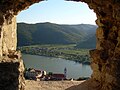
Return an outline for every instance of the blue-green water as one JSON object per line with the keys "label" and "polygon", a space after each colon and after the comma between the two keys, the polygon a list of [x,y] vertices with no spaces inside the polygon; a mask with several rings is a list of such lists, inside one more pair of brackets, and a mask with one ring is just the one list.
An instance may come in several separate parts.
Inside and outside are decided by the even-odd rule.
{"label": "blue-green water", "polygon": [[85,65],[78,63],[76,63],[76,62],[63,59],[59,58],[48,57],[40,56],[33,55],[23,54],[23,59],[25,66],[26,67],[28,68],[33,67],[33,68],[47,71],[47,73],[51,72],[56,73],[64,73],[64,69],[66,66],[67,70],[67,78],[74,78],[76,79],[80,77],[90,77],[92,72],[92,71],[89,65]]}

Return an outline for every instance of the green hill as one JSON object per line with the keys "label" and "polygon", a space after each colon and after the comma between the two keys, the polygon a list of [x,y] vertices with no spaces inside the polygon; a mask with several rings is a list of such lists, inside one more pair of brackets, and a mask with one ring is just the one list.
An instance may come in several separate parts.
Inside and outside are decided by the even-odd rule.
{"label": "green hill", "polygon": [[81,48],[84,49],[82,48],[87,49],[92,49],[96,47],[96,36],[94,36],[96,35],[92,36],[86,40],[81,42],[77,43],[76,48]]}
{"label": "green hill", "polygon": [[78,42],[79,43],[89,40],[92,36],[95,36],[95,33],[97,26],[93,25],[86,24],[70,25],[63,25],[55,24],[47,22],[48,23],[44,23],[30,24],[22,23],[18,23],[18,28],[17,26],[18,32],[17,31],[18,35],[18,46],[34,45],[39,44],[78,44],[78,46],[79,46]]}

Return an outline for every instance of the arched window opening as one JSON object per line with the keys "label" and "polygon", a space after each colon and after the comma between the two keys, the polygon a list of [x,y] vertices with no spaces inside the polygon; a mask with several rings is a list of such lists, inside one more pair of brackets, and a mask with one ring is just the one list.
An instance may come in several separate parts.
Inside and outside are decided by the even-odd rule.
{"label": "arched window opening", "polygon": [[[41,2],[37,4],[35,4],[28,9],[20,13],[17,18],[18,26],[18,47],[24,54],[23,55],[23,59],[28,72],[28,68],[33,68],[47,71],[47,74],[54,73],[63,73],[64,75],[64,69],[66,70],[65,75],[67,75],[67,79],[73,78],[77,80],[78,79],[85,79],[90,78],[92,71],[89,65],[90,65],[89,50],[95,48],[96,42],[95,34],[97,26],[96,26],[95,22],[96,18],[95,13],[91,10],[89,8],[86,3],[76,2],[69,2],[61,0],[61,1],[52,0],[48,0],[48,1]],[[30,54],[32,55],[27,55]]]}

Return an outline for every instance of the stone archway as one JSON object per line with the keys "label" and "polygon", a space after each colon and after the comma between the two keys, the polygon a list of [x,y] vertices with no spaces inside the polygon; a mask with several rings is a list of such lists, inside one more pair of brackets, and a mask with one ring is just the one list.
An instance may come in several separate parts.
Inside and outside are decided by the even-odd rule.
{"label": "stone archway", "polygon": [[[97,18],[96,22],[98,26],[96,34],[97,38],[97,42],[96,49],[90,51],[91,59],[91,66],[93,70],[92,78],[85,83],[89,83],[84,86],[89,90],[120,90],[120,85],[119,87],[120,81],[120,74],[119,70],[120,62],[120,1],[118,0],[71,0],[74,1],[79,1],[87,3],[89,5],[90,9],[93,9],[97,16]],[[23,61],[22,63],[20,52],[17,52],[16,49],[17,38],[16,35],[16,15],[21,11],[29,7],[29,6],[43,0],[1,0],[0,3],[0,54],[1,58],[0,63],[0,89],[3,90],[24,90],[24,85],[23,70],[24,72]]]}

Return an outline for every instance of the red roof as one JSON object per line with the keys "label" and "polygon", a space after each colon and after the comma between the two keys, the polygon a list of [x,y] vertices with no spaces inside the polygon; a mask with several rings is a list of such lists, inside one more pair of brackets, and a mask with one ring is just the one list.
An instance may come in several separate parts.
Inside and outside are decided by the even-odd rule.
{"label": "red roof", "polygon": [[63,74],[54,74],[51,76],[58,78],[65,78],[65,75]]}

